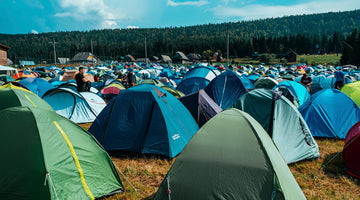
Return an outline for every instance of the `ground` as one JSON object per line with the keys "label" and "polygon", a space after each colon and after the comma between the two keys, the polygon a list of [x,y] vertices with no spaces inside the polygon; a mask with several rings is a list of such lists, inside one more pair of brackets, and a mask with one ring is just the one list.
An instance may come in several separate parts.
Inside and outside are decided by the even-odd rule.
{"label": "ground", "polygon": [[[349,175],[345,172],[345,168],[341,153],[344,145],[344,140],[328,139],[316,139],[320,150],[321,158],[310,161],[304,161],[288,165],[299,185],[308,199],[360,199],[360,184],[359,180]],[[173,162],[166,159],[154,156],[118,156],[111,155],[112,159],[115,164],[137,190],[137,192],[132,188],[123,175],[119,174],[126,189],[124,193],[118,194],[104,199],[108,200],[119,199],[150,199],[156,192],[159,186]],[[89,123],[81,126],[88,130]]]}

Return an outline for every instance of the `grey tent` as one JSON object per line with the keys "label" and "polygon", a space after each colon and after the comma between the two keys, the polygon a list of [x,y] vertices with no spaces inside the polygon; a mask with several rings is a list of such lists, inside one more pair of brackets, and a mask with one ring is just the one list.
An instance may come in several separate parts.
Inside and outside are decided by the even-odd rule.
{"label": "grey tent", "polygon": [[200,127],[202,126],[215,115],[222,111],[222,109],[208,96],[204,90],[201,90],[195,93],[191,94],[190,94],[180,98],[179,99],[185,106],[190,112]]}
{"label": "grey tent", "polygon": [[286,164],[277,150],[271,139],[259,123],[254,120],[250,115],[236,109],[229,109],[220,113],[207,122],[194,136],[175,161],[154,197],[155,200],[163,200],[168,199],[179,200],[187,199],[185,200],[242,199],[289,199],[294,200],[301,199],[305,199],[305,197]]}
{"label": "grey tent", "polygon": [[306,159],[313,159],[320,156],[318,146],[311,133],[305,121],[300,113],[294,105],[286,98],[279,93],[274,91],[262,89],[255,89],[243,95],[234,103],[233,107],[240,109],[248,113],[260,123],[268,133],[276,145],[287,163],[291,163]]}

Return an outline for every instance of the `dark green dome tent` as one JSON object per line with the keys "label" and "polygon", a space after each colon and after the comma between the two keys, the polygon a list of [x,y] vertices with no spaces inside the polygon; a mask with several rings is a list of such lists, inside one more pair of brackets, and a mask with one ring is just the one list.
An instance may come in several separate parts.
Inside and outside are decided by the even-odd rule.
{"label": "dark green dome tent", "polygon": [[106,152],[89,133],[69,120],[56,114],[55,112],[40,109],[24,107],[16,107],[5,109],[0,111],[1,142],[0,149],[2,161],[0,167],[0,199],[95,199],[103,196],[120,192],[123,187],[120,179],[109,156]]}
{"label": "dark green dome tent", "polygon": [[282,93],[274,91],[262,89],[255,89],[243,95],[234,103],[233,107],[241,110],[249,114],[263,126],[273,140],[282,155],[287,163],[291,163],[306,159],[312,159],[320,157],[318,146],[311,133],[305,121],[300,113],[297,109],[286,97],[282,96]]}
{"label": "dark green dome tent", "polygon": [[9,86],[9,87],[4,86],[0,88],[0,110],[12,107],[16,107],[20,106],[43,109],[51,111],[54,111],[50,105],[38,96],[31,92],[25,89],[16,86],[10,85]]}
{"label": "dark green dome tent", "polygon": [[259,123],[254,120],[251,116],[237,109],[229,109],[220,113],[208,121],[195,135],[175,161],[159,188],[154,198],[155,200],[164,199],[184,199],[188,200],[231,199],[306,199],[289,169],[276,148],[271,139]]}

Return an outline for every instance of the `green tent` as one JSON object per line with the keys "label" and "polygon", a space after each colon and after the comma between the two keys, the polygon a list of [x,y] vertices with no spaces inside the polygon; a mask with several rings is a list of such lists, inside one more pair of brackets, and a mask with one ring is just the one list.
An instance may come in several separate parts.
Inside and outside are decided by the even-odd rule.
{"label": "green tent", "polygon": [[255,89],[243,95],[232,106],[249,114],[263,126],[273,140],[282,155],[287,163],[291,163],[306,159],[312,159],[320,157],[318,146],[301,114],[293,104],[280,92],[263,89]]}
{"label": "green tent", "polygon": [[5,109],[0,111],[1,142],[0,149],[2,161],[0,167],[0,199],[92,199],[115,193],[120,192],[123,187],[120,179],[109,156],[97,141],[86,131],[69,120],[56,114],[55,112],[40,109],[24,107],[16,107]]}
{"label": "green tent", "polygon": [[25,89],[9,84],[10,85],[0,87],[0,110],[12,107],[16,107],[20,106],[36,108],[45,109],[45,110],[54,111],[52,107],[45,101],[38,96],[31,92]]}
{"label": "green tent", "polygon": [[278,83],[277,81],[269,77],[261,77],[257,79],[254,83],[255,88],[260,88],[271,89],[275,87]]}
{"label": "green tent", "polygon": [[155,195],[154,199],[185,199],[189,200],[194,199],[199,200],[206,199],[306,199],[289,169],[274,145],[271,139],[259,123],[254,120],[250,115],[236,109],[228,109],[218,114],[207,122],[194,136],[174,163]]}
{"label": "green tent", "polygon": [[167,86],[162,86],[161,88],[165,89],[167,91],[177,98],[179,98],[185,96],[185,94],[183,92],[179,91]]}
{"label": "green tent", "polygon": [[158,80],[154,79],[146,79],[141,82],[139,83],[142,84],[149,84],[154,85],[160,87],[166,86],[164,84]]}
{"label": "green tent", "polygon": [[347,84],[345,84],[343,88],[342,87],[341,92],[345,93],[348,96],[360,107],[360,81],[358,81],[353,83]]}

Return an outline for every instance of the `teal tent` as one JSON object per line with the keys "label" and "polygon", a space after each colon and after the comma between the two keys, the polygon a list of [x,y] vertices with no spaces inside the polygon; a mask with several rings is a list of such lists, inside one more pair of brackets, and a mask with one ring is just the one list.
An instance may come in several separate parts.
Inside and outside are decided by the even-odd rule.
{"label": "teal tent", "polygon": [[183,200],[236,199],[287,199],[296,200],[305,198],[301,190],[286,164],[273,143],[271,139],[259,123],[254,120],[250,115],[236,109],[229,109],[220,113],[211,119],[199,130],[176,160],[161,184],[154,198],[156,200],[166,200],[164,199]]}
{"label": "teal tent", "polygon": [[237,100],[233,106],[248,113],[258,121],[268,133],[276,145],[287,163],[291,163],[306,159],[312,159],[320,156],[318,146],[311,133],[305,121],[300,113],[297,109],[288,99],[281,95],[281,93],[269,90],[261,89],[256,89],[245,94]]}

